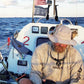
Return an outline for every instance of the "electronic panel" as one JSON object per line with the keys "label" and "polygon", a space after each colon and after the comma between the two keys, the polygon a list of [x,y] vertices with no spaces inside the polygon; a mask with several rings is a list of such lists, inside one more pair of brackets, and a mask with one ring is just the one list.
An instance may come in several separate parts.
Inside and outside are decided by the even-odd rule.
{"label": "electronic panel", "polygon": [[41,27],[41,34],[47,34],[48,31],[48,27]]}

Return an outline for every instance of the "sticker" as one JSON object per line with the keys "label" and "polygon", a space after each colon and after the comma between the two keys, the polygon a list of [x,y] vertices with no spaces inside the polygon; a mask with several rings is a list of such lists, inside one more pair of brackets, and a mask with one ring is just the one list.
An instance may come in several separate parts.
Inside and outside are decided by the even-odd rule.
{"label": "sticker", "polygon": [[26,43],[31,39],[27,36],[25,36],[24,39],[28,39],[24,42],[25,43],[23,44],[28,46],[29,44]]}

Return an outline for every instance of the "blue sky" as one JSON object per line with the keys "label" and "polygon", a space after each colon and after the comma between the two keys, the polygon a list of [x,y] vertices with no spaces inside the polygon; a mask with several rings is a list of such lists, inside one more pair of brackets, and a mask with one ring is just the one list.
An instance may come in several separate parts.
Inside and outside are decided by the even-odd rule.
{"label": "blue sky", "polygon": [[[0,0],[0,17],[31,17],[32,15],[32,8],[33,0]],[[57,0],[56,4],[60,5],[58,7],[58,16],[64,17],[62,16],[69,17],[67,16],[71,17],[69,16],[74,17],[79,16],[80,17],[84,17],[84,10],[83,12],[84,8],[84,0]],[[53,12],[51,11],[53,8],[51,5],[50,10],[51,8],[50,12],[50,16],[53,16]]]}

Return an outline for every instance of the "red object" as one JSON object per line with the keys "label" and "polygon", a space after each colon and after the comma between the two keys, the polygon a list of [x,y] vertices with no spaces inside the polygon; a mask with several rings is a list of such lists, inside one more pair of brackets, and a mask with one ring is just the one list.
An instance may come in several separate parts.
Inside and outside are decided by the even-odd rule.
{"label": "red object", "polygon": [[26,39],[27,37],[27,39],[24,43],[24,45],[30,45],[26,43],[31,39],[27,36],[25,36],[24,39]]}
{"label": "red object", "polygon": [[35,5],[46,5],[46,0],[34,0],[35,2],[34,1]]}
{"label": "red object", "polygon": [[84,44],[84,41],[82,41],[81,44]]}
{"label": "red object", "polygon": [[17,81],[27,75],[25,74],[24,74],[18,78],[16,78],[16,82]]}
{"label": "red object", "polygon": [[8,44],[7,44],[9,47],[10,43],[10,37],[8,37]]}

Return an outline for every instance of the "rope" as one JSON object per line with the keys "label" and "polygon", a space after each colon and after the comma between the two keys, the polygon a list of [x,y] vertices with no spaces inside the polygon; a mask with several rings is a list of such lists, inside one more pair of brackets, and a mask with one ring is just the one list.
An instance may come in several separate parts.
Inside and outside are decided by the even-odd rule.
{"label": "rope", "polygon": [[26,76],[26,74],[24,74],[18,78],[16,78],[16,82],[17,81]]}
{"label": "rope", "polygon": [[12,77],[14,81],[18,83],[14,76],[9,72],[6,66],[3,61],[3,57],[0,51],[0,59],[3,66],[8,72],[11,77]]}
{"label": "rope", "polygon": [[1,50],[6,46],[7,46],[8,43],[4,44],[4,45],[0,47],[0,51]]}
{"label": "rope", "polygon": [[9,48],[10,43],[11,41],[9,36],[7,42],[7,43],[0,47],[0,51],[1,50],[6,46],[8,45]]}
{"label": "rope", "polygon": [[14,76],[9,72],[6,66],[2,60],[2,64],[6,70],[7,70],[9,74],[13,79],[14,81],[18,83]]}

